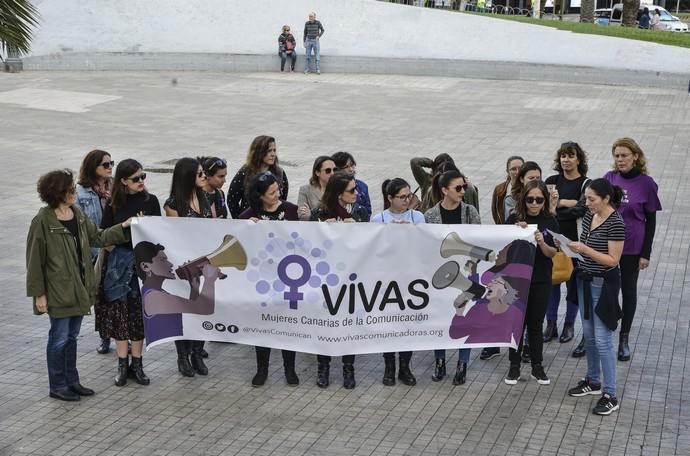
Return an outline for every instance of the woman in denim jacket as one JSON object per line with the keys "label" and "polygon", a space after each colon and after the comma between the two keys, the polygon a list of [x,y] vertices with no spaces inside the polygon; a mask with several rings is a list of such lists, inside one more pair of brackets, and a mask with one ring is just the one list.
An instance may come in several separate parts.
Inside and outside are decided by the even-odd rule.
{"label": "woman in denim jacket", "polygon": [[[96,149],[89,152],[84,158],[80,170],[77,186],[76,204],[82,211],[96,226],[100,226],[103,210],[110,199],[112,186],[112,171],[114,167],[114,162],[108,152]],[[100,354],[107,354],[110,350],[110,340],[101,329],[102,317],[102,306],[97,297],[94,307],[96,328],[101,338],[101,342],[96,351]],[[91,248],[92,261],[96,261],[99,250],[98,248]]]}

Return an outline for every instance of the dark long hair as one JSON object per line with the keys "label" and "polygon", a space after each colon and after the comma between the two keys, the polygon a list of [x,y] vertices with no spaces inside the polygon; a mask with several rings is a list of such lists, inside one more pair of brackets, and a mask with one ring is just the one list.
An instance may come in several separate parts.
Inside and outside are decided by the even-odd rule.
{"label": "dark long hair", "polygon": [[516,205],[516,214],[518,221],[525,221],[528,215],[526,200],[528,193],[533,189],[538,188],[541,192],[544,199],[544,205],[542,209],[542,214],[550,214],[550,199],[548,189],[543,181],[539,180],[534,180],[526,183],[523,187]]}
{"label": "dark long hair", "polygon": [[197,158],[207,176],[213,176],[221,169],[227,169],[227,162],[223,159],[213,156],[201,156]]}
{"label": "dark long hair", "polygon": [[107,152],[99,149],[95,149],[86,154],[82,162],[79,174],[78,184],[84,187],[90,188],[96,186],[99,180],[96,170],[105,156],[112,156]]}
{"label": "dark long hair", "polygon": [[[246,160],[245,167],[246,174],[244,184],[247,185],[250,179],[260,173],[263,164],[263,160],[268,153],[270,143],[275,143],[275,138],[267,135],[260,135],[253,140],[250,146]],[[279,165],[277,153],[274,165],[269,166],[268,170],[281,182],[283,172]]]}
{"label": "dark long hair", "polygon": [[[453,159],[449,154],[445,153],[441,153],[434,158],[431,169],[432,171],[432,175],[434,175],[444,171],[441,170],[441,167],[445,164],[450,163],[456,170],[457,168]],[[445,169],[448,170],[448,168]]]}
{"label": "dark long hair", "polygon": [[575,155],[579,162],[577,167],[578,171],[581,176],[586,176],[588,169],[587,154],[578,143],[570,141],[562,144],[556,152],[553,169],[562,175],[564,173],[560,163],[560,159],[562,155]]}
{"label": "dark long hair", "polygon": [[321,213],[330,215],[335,213],[335,209],[339,204],[339,197],[347,188],[350,182],[355,180],[354,176],[340,171],[335,173],[329,180],[321,199],[320,206]]}
{"label": "dark long hair", "polygon": [[[131,176],[143,168],[142,164],[136,160],[132,159],[126,159],[119,162],[115,170],[113,190],[111,196],[111,207],[114,214],[119,208],[123,207],[126,201],[127,191],[125,185],[120,181]],[[147,199],[150,197],[145,187],[143,191]]]}
{"label": "dark long hair", "polygon": [[388,179],[383,182],[382,187],[384,210],[388,209],[391,205],[388,197],[395,197],[403,188],[410,187],[408,182],[401,178],[394,178],[392,179]]}
{"label": "dark long hair", "polygon": [[190,202],[196,192],[199,208],[201,214],[211,209],[202,189],[196,186],[197,172],[200,165],[199,161],[194,158],[188,157],[184,157],[177,161],[174,168],[170,193],[170,198],[175,202],[178,214],[187,214],[190,209]]}
{"label": "dark long hair", "polygon": [[521,180],[524,178],[528,171],[538,170],[541,176],[542,172],[540,166],[536,162],[532,161],[528,161],[523,163],[518,174],[518,177],[515,184],[512,188],[511,193],[512,198],[516,201],[519,199],[522,189],[524,185]]}
{"label": "dark long hair", "polygon": [[259,214],[263,209],[263,205],[261,198],[272,184],[277,183],[279,184],[275,176],[270,172],[265,172],[253,177],[250,181],[246,191],[246,199],[250,207],[255,214]]}
{"label": "dark long hair", "polygon": [[[467,182],[466,178],[458,169],[453,162],[444,162],[439,167],[439,171],[432,177],[431,192],[431,205],[433,206],[443,199],[443,193],[441,189],[442,187],[446,187],[451,180],[461,177]],[[446,183],[445,184],[441,183],[443,175],[446,178],[442,180]],[[458,173],[456,174],[449,174],[447,173]],[[448,177],[452,175],[456,177]]]}
{"label": "dark long hair", "polygon": [[620,186],[613,185],[607,180],[603,178],[598,178],[593,180],[592,180],[588,187],[598,196],[603,199],[608,196],[610,205],[616,209],[619,207],[623,197],[623,191]]}
{"label": "dark long hair", "polygon": [[325,161],[335,161],[329,156],[322,155],[316,158],[313,165],[312,170],[311,176],[309,182],[313,186],[319,185],[319,181],[316,173],[320,170],[322,166]]}

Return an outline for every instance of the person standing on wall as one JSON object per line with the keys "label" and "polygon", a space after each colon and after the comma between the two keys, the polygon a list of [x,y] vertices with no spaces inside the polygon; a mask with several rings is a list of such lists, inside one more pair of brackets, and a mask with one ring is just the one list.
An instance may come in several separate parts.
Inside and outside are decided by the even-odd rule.
{"label": "person standing on wall", "polygon": [[320,74],[320,37],[324,35],[325,30],[320,22],[316,20],[316,13],[312,12],[309,15],[309,19],[305,24],[303,35],[303,42],[305,49],[305,58],[304,73],[307,74],[310,72],[310,67],[309,62],[313,50],[314,54],[316,74]]}

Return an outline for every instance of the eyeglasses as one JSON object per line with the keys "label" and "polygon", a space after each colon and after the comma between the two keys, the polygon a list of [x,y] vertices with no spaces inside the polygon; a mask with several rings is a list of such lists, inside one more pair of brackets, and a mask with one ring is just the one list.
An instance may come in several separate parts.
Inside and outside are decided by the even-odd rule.
{"label": "eyeglasses", "polygon": [[200,178],[202,178],[206,176],[205,172],[203,171],[198,171],[197,173],[197,177]]}
{"label": "eyeglasses", "polygon": [[127,180],[129,180],[133,183],[137,183],[141,181],[143,182],[146,178],[147,177],[146,173],[142,173],[141,175],[132,177],[131,178],[127,178]]}
{"label": "eyeglasses", "polygon": [[334,172],[335,170],[335,168],[325,168],[320,171],[323,172],[327,174],[330,174]]}
{"label": "eyeglasses", "polygon": [[412,199],[413,195],[412,193],[407,193],[409,194],[402,195],[398,195],[394,196],[394,198],[398,198],[402,200],[408,200]]}
{"label": "eyeglasses", "polygon": [[115,165],[115,161],[110,161],[108,162],[104,162],[99,165],[105,169],[109,169]]}
{"label": "eyeglasses", "polygon": [[542,204],[545,202],[545,198],[541,197],[526,197],[525,200],[527,204]]}
{"label": "eyeglasses", "polygon": [[210,172],[216,167],[223,169],[227,167],[227,161],[223,159],[219,159],[215,161],[206,169]]}
{"label": "eyeglasses", "polygon": [[347,189],[343,192],[345,192],[353,194],[357,192],[357,191],[356,187],[351,188],[353,189]]}
{"label": "eyeglasses", "polygon": [[468,187],[468,184],[461,184],[463,185],[459,185],[454,188],[456,192],[460,193],[462,191],[466,191]]}

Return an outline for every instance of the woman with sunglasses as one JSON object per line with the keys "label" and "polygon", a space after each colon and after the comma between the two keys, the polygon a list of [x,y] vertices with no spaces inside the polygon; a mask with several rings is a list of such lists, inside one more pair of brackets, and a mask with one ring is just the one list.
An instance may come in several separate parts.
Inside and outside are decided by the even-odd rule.
{"label": "woman with sunglasses", "polygon": [[207,198],[210,203],[217,218],[228,218],[228,211],[225,194],[221,188],[225,185],[227,174],[227,164],[226,160],[216,157],[198,157],[198,160],[201,164],[206,177],[206,183],[203,188]]}
{"label": "woman with sunglasses", "polygon": [[286,61],[289,57],[291,61],[289,72],[294,72],[297,57],[296,50],[296,41],[294,37],[290,32],[290,26],[284,25],[282,28],[282,32],[278,38],[279,49],[278,51],[281,61],[281,72],[284,71]]}
{"label": "woman with sunglasses", "polygon": [[546,229],[558,233],[560,229],[558,223],[550,210],[550,196],[546,185],[539,180],[532,180],[525,184],[518,200],[515,212],[508,217],[506,223],[515,224],[526,229],[528,225],[537,225],[537,229],[534,233],[534,238],[537,245],[525,314],[524,322],[526,326],[529,343],[527,347],[523,342],[524,338],[520,338],[518,349],[509,348],[510,369],[503,382],[509,385],[515,385],[520,378],[521,356],[523,350],[530,350],[531,376],[540,385],[550,385],[550,380],[546,374],[542,365],[543,357],[543,342],[542,327],[552,287],[551,277],[553,264],[551,259],[557,252],[552,236],[546,233]]}
{"label": "woman with sunglasses", "polygon": [[[410,186],[403,178],[386,179],[382,185],[384,205],[384,211],[374,216],[370,222],[375,223],[412,224],[421,224],[425,223],[424,215],[420,212],[408,208],[412,197]],[[412,351],[399,352],[399,364],[398,379],[404,384],[410,386],[416,385],[416,379],[409,367]],[[387,352],[383,354],[385,366],[382,383],[387,386],[395,385],[396,362],[394,352]]]}
{"label": "woman with sunglasses", "polygon": [[[190,157],[179,159],[174,168],[169,198],[165,202],[164,207],[166,216],[175,217],[212,218],[216,217],[215,209],[208,200],[204,188],[207,183],[206,175],[199,161]],[[194,377],[195,373],[204,376],[208,374],[208,369],[203,360],[205,352],[204,347],[204,341],[178,340],[175,343],[178,356],[178,370],[183,376]]]}
{"label": "woman with sunglasses", "polygon": [[231,181],[228,193],[228,205],[232,218],[238,218],[241,213],[249,207],[245,193],[247,185],[252,178],[259,174],[269,171],[275,176],[279,184],[281,196],[281,200],[287,200],[289,185],[287,176],[284,170],[279,166],[275,138],[264,135],[256,137],[251,143],[245,164],[240,168]]}
{"label": "woman with sunglasses", "polygon": [[[100,226],[104,208],[111,197],[112,183],[112,173],[115,163],[108,152],[96,149],[89,152],[84,158],[80,170],[77,186],[77,197],[76,204],[93,223]],[[110,350],[110,337],[105,337],[99,326],[102,318],[100,301],[98,298],[94,304],[95,326],[102,341],[96,351],[100,354],[107,354]],[[92,258],[95,264],[100,249],[91,248]]]}
{"label": "woman with sunglasses", "polygon": [[[348,152],[340,151],[332,155],[332,158],[336,166],[336,170],[350,174],[354,177],[356,174],[356,167],[357,165],[353,155]],[[372,211],[371,202],[367,184],[359,179],[355,179],[357,194],[357,203],[365,209],[369,217],[371,217]]]}
{"label": "woman with sunglasses", "polygon": [[[102,284],[103,313],[102,330],[106,336],[115,339],[118,358],[118,367],[115,383],[116,387],[126,385],[128,377],[133,377],[140,385],[147,385],[151,382],[143,370],[142,355],[144,331],[140,288],[137,277],[134,273],[134,255],[132,243],[130,241],[112,248],[107,256]],[[137,216],[161,216],[161,211],[158,199],[147,191],[145,185],[146,174],[138,160],[126,159],[119,163],[116,169],[111,201],[104,210],[101,228],[107,228]],[[131,364],[129,360],[128,346],[131,341]]]}
{"label": "woman with sunglasses", "polygon": [[73,173],[67,169],[47,173],[40,178],[37,185],[39,198],[48,205],[41,208],[31,222],[26,245],[26,282],[27,296],[32,297],[34,315],[48,314],[50,323],[46,353],[49,382],[49,397],[65,401],[79,401],[81,397],[95,395],[94,391],[81,385],[77,365],[77,342],[83,317],[89,314],[97,293],[96,279],[90,250],[92,246],[102,246],[125,242],[128,236],[123,232],[131,223],[130,219],[107,230],[100,230],[76,205],[76,190]]}
{"label": "woman with sunglasses", "polygon": [[[326,187],[319,207],[312,212],[311,221],[354,223],[352,222],[368,222],[370,218],[365,208],[359,205],[357,201],[357,190],[354,175],[346,172],[336,172],[330,179]],[[343,369],[343,387],[350,390],[356,386],[354,371],[354,365],[355,355],[346,355],[342,357]],[[331,356],[317,355],[318,366],[317,371],[317,386],[324,388],[329,386],[329,377]]]}
{"label": "woman with sunglasses", "polygon": [[310,179],[309,184],[301,186],[299,190],[297,206],[300,220],[309,220],[311,216],[311,212],[319,206],[322,197],[327,184],[330,178],[336,169],[334,161],[328,156],[318,156],[314,162]]}
{"label": "woman with sunglasses", "polygon": [[[586,211],[584,199],[584,190],[590,179],[586,176],[588,169],[587,156],[584,150],[576,142],[566,142],[556,151],[553,168],[558,174],[548,177],[545,182],[547,186],[555,189],[554,193],[557,197],[556,214],[560,229],[560,233],[572,240],[578,240],[578,221],[582,218]],[[575,294],[575,281],[574,277],[567,281],[566,312],[563,328],[560,335],[559,342],[566,343],[572,340],[574,336],[574,325],[578,309]],[[561,298],[561,284],[553,285],[546,316],[547,324],[543,334],[544,343],[558,337],[557,323],[558,311]],[[576,357],[584,354],[582,342],[572,354]]]}
{"label": "woman with sunglasses", "polygon": [[[443,173],[438,179],[438,184],[443,195],[443,199],[427,211],[424,215],[426,223],[443,224],[481,224],[480,216],[475,207],[469,204],[464,203],[463,199],[468,185],[463,174],[454,170]],[[454,386],[466,383],[466,375],[471,349],[459,349],[457,367],[453,382]],[[435,371],[432,377],[432,381],[437,382],[446,377],[446,364],[445,349],[435,350]]]}
{"label": "woman with sunglasses", "polygon": [[[256,175],[248,185],[247,196],[250,207],[240,215],[239,219],[249,219],[255,222],[262,220],[277,221],[298,221],[297,206],[289,202],[280,200],[280,193],[277,179],[269,171],[257,176]],[[251,382],[253,387],[259,387],[265,384],[268,374],[269,363],[271,348],[256,346],[257,371]],[[289,386],[295,386],[299,385],[299,379],[295,371],[295,351],[281,350],[286,381]]]}

